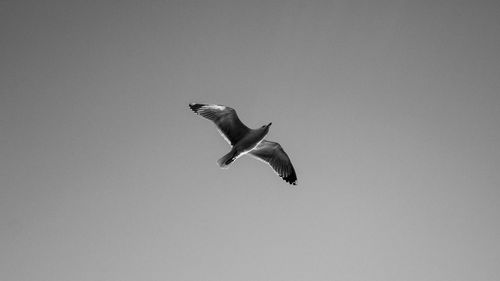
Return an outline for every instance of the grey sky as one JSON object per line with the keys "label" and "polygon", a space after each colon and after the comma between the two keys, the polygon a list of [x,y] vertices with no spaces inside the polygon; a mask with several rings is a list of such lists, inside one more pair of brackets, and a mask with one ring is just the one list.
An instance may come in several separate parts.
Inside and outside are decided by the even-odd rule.
{"label": "grey sky", "polygon": [[[0,280],[288,280],[465,280],[500,280],[500,62],[500,5],[493,1],[111,1],[0,1]],[[298,188],[290,188],[265,165],[250,158],[240,157],[229,170],[220,170],[215,161],[230,150],[211,123],[194,115],[187,107],[188,102],[221,103],[235,108],[243,122],[253,128],[273,121],[268,139],[280,142],[294,163],[299,179]]]}

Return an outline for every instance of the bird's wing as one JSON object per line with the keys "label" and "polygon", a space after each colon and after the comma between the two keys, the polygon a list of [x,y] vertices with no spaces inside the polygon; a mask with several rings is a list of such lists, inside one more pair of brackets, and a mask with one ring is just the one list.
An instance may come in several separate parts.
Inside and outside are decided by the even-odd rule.
{"label": "bird's wing", "polygon": [[249,152],[249,154],[266,163],[270,165],[277,174],[284,180],[292,185],[296,185],[297,181],[297,177],[293,166],[288,156],[283,149],[279,143],[263,140],[259,145]]}
{"label": "bird's wing", "polygon": [[251,130],[241,122],[238,117],[234,109],[226,106],[220,105],[212,105],[204,104],[192,103],[188,105],[195,113],[210,120],[214,122],[219,132],[229,144],[234,145]]}

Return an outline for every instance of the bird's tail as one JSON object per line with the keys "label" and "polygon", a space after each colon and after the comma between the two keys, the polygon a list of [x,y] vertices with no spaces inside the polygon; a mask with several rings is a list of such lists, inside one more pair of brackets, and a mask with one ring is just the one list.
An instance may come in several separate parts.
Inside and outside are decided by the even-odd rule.
{"label": "bird's tail", "polygon": [[237,153],[236,151],[231,150],[231,151],[222,157],[217,161],[218,164],[221,168],[226,169],[229,167],[226,167],[236,159]]}

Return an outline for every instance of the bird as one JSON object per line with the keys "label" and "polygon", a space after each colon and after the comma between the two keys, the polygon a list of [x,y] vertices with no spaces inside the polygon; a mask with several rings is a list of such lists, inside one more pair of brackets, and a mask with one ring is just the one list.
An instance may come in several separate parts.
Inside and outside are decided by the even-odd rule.
{"label": "bird", "polygon": [[230,151],[219,159],[217,162],[220,168],[226,169],[234,161],[238,158],[247,154],[269,165],[279,177],[291,185],[297,185],[297,178],[295,170],[288,156],[279,143],[264,139],[267,134],[272,123],[269,123],[256,129],[251,129],[241,122],[236,113],[235,109],[222,105],[212,104],[190,103],[189,108],[197,114],[213,122],[221,135],[232,147]]}

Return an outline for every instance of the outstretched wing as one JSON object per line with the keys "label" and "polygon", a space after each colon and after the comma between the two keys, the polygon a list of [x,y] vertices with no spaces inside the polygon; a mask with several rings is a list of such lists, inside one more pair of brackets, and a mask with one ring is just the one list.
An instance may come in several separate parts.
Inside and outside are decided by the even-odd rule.
{"label": "outstretched wing", "polygon": [[204,104],[192,103],[188,105],[195,113],[210,120],[214,122],[219,132],[229,144],[233,145],[245,136],[250,130],[250,129],[241,122],[238,117],[234,109],[226,106],[220,105],[210,105]]}
{"label": "outstretched wing", "polygon": [[281,178],[292,185],[296,185],[297,181],[297,177],[293,166],[288,156],[283,149],[279,143],[263,140],[259,145],[249,152],[249,154],[264,162],[268,163]]}

